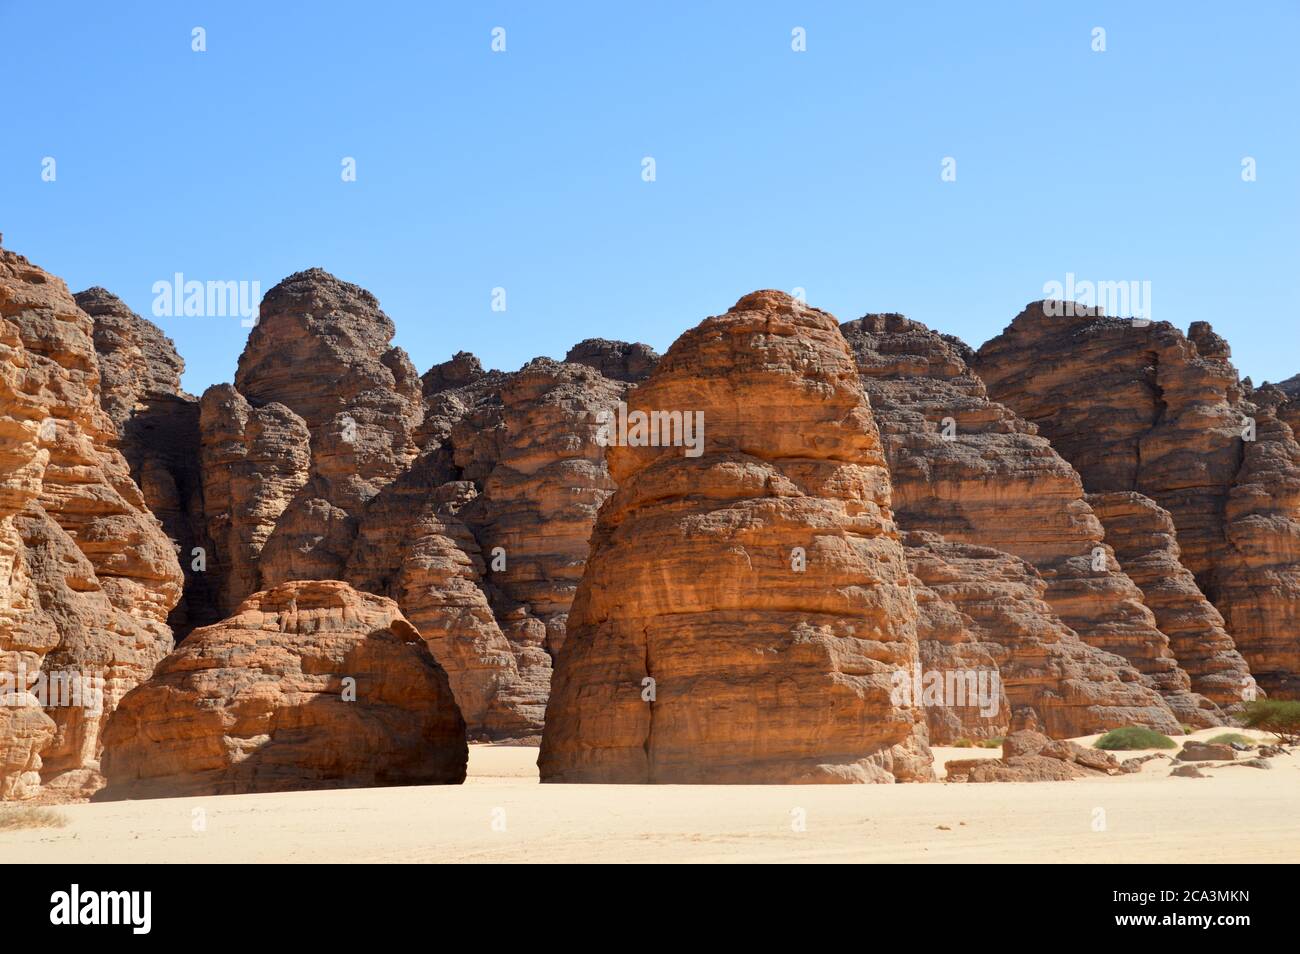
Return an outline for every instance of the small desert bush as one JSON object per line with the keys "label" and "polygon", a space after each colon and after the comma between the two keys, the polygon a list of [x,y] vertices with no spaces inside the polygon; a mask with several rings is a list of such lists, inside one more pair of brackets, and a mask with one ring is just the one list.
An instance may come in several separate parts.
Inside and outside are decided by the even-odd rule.
{"label": "small desert bush", "polygon": [[1177,747],[1177,743],[1167,736],[1149,728],[1141,726],[1128,726],[1109,731],[1096,741],[1094,748],[1111,751],[1151,749],[1168,749]]}
{"label": "small desert bush", "polygon": [[963,748],[968,748],[973,746],[972,740],[963,737],[955,740],[952,744],[954,747]]}
{"label": "small desert bush", "polygon": [[1236,744],[1248,745],[1252,746],[1255,745],[1255,740],[1240,733],[1230,733],[1221,734],[1209,739],[1208,743],[1229,745]]}
{"label": "small desert bush", "polygon": [[1293,745],[1300,744],[1300,701],[1282,700],[1257,700],[1246,704],[1241,721],[1244,727],[1256,729],[1273,733],[1284,744]]}
{"label": "small desert bush", "polygon": [[978,741],[976,745],[983,748],[997,748],[1003,744],[1003,737],[995,737]]}
{"label": "small desert bush", "polygon": [[52,809],[36,806],[9,805],[0,807],[0,832],[24,829],[45,828],[62,828],[69,822],[66,816]]}

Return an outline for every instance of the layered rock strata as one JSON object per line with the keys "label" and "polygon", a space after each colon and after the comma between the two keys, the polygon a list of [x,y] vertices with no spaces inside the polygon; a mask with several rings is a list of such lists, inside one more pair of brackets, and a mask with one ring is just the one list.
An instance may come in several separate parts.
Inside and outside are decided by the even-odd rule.
{"label": "layered rock strata", "polygon": [[[1043,597],[1056,619],[1045,624],[1051,629],[1062,623],[1091,646],[1127,661],[1160,696],[1143,705],[1145,724],[1177,733],[1180,721],[1198,726],[1216,724],[1223,718],[1212,703],[1191,691],[1189,678],[1176,659],[1137,586],[1116,561],[1101,524],[1084,497],[1080,476],[1029,423],[988,397],[984,385],[966,363],[972,351],[953,337],[940,335],[898,314],[869,315],[840,326],[852,349],[882,435],[894,488],[894,510],[902,528],[937,533],[950,541],[994,548],[1030,562],[1046,584]],[[1114,701],[1120,709],[1132,709],[1132,694]],[[1055,721],[1052,732],[1080,728]]]}
{"label": "layered rock strata", "polygon": [[451,430],[456,470],[482,490],[480,496],[463,513],[484,550],[491,554],[489,581],[496,591],[495,610],[513,644],[557,654],[564,638],[567,615],[583,570],[597,510],[614,489],[605,461],[606,447],[601,444],[602,415],[614,414],[628,387],[585,366],[538,358],[510,376],[495,391],[496,400],[464,416]]}
{"label": "layered rock strata", "polygon": [[75,294],[76,304],[94,320],[94,340],[101,376],[99,392],[101,405],[115,426],[120,449],[151,513],[158,518],[175,548],[186,578],[183,594],[167,620],[178,640],[194,628],[220,619],[220,584],[206,562],[214,550],[207,531],[203,497],[198,399],[182,390],[180,377],[185,367],[172,342],[157,326],[133,312],[119,298],[99,286]]}
{"label": "layered rock strata", "polygon": [[345,575],[359,589],[393,597],[425,638],[434,655],[446,671],[472,740],[539,740],[550,678],[550,660],[539,646],[518,646],[507,637],[493,612],[485,585],[486,565],[477,540],[459,514],[478,494],[473,482],[444,479],[437,469],[418,465],[383,490],[368,506]]}
{"label": "layered rock strata", "polygon": [[1201,593],[1191,572],[1180,561],[1180,549],[1171,515],[1146,496],[1128,490],[1102,494],[1089,494],[1086,498],[1106,529],[1106,538],[1128,575],[1137,583],[1162,632],[1169,637],[1171,649],[1192,680],[1192,688],[1226,710],[1236,710],[1243,704],[1243,691],[1251,682],[1249,666],[1238,652],[1218,610]]}
{"label": "layered rock strata", "polygon": [[917,590],[921,665],[924,673],[956,681],[962,695],[950,691],[939,697],[948,704],[925,706],[932,744],[949,744],[959,739],[986,739],[1006,735],[1012,711],[1032,709],[1044,734],[1057,738],[1085,735],[1134,724],[1171,727],[1168,709],[1160,697],[1125,659],[1090,646],[1060,620],[1045,599],[1047,586],[1031,564],[1001,550],[951,541],[931,532],[910,531],[902,538]]}
{"label": "layered rock strata", "polygon": [[1272,386],[1255,390],[1238,380],[1226,342],[1205,322],[1194,322],[1186,335],[1167,322],[1142,323],[1112,318],[1075,304],[1037,302],[1028,306],[1001,334],[981,347],[976,365],[992,396],[1035,423],[1078,471],[1090,493],[1136,492],[1151,498],[1173,518],[1182,563],[1226,621],[1226,629],[1261,687],[1272,694],[1294,695],[1300,662],[1300,450],[1292,424],[1297,416],[1285,392]]}
{"label": "layered rock strata", "polygon": [[116,444],[114,425],[99,404],[100,372],[95,350],[93,320],[78,307],[63,282],[14,253],[0,249],[0,545],[3,584],[0,599],[0,690],[6,697],[0,725],[0,796],[78,798],[98,788],[102,728],[121,697],[146,676],[173,644],[166,620],[181,595],[182,578],[174,549],[146,504]]}
{"label": "layered rock strata", "polygon": [[96,797],[103,800],[422,784],[458,784],[464,780],[467,758],[464,723],[454,702],[447,678],[422,639],[391,600],[358,592],[338,580],[284,583],[246,599],[232,618],[197,630],[159,665],[152,677],[123,698],[105,733],[104,771],[109,785]]}
{"label": "layered rock strata", "polygon": [[222,617],[231,614],[245,597],[261,588],[260,556],[280,517],[308,482],[311,463],[311,435],[303,419],[279,402],[255,407],[229,383],[210,387],[201,398],[201,464],[207,533],[215,547],[208,561],[209,571],[218,582],[217,606]]}
{"label": "layered rock strata", "polygon": [[612,379],[586,364],[537,359],[515,373],[485,371],[474,355],[462,352],[417,379],[404,353],[390,345],[394,327],[371,294],[316,268],[291,276],[267,294],[234,383],[210,388],[201,402],[207,531],[215,542],[224,613],[250,593],[288,579],[345,579],[364,590],[394,598],[423,633],[448,674],[473,738],[532,740],[539,738],[553,654],[563,642],[567,612],[583,567],[596,510],[613,489],[597,437],[600,413],[612,410],[655,354],[644,346],[602,341],[579,345],[582,358],[620,376]]}
{"label": "layered rock strata", "polygon": [[570,349],[565,358],[566,363],[582,364],[594,368],[607,378],[628,383],[638,383],[648,377],[661,358],[652,348],[642,343],[631,343],[598,338],[584,340]]}
{"label": "layered rock strata", "polygon": [[278,403],[300,419],[310,435],[310,462],[303,485],[280,513],[258,556],[260,583],[264,588],[289,579],[342,579],[363,507],[386,485],[409,467],[417,453],[414,435],[424,415],[420,380],[404,351],[390,344],[396,329],[371,293],[316,268],[291,275],[266,294],[235,375],[235,390],[257,409]]}
{"label": "layered rock strata", "polygon": [[701,783],[883,782],[932,778],[923,717],[919,708],[894,701],[894,675],[917,664],[916,607],[903,550],[890,511],[889,477],[878,434],[849,353],[832,317],[777,292],[756,292],[680,337],[647,380],[629,395],[630,412],[679,412],[678,422],[703,426],[700,456],[686,456],[685,432],[660,434],[659,446],[612,446],[606,459],[618,488],[600,511],[584,576],[570,612],[568,634],[557,662],[539,764],[543,782]]}

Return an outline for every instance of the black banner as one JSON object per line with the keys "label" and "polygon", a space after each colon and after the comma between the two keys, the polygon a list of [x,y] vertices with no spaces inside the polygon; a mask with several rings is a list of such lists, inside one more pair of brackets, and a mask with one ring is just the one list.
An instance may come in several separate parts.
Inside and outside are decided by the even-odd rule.
{"label": "black banner", "polygon": [[[459,903],[436,913],[423,896],[476,897],[490,925],[493,911],[506,900],[493,897],[498,877],[456,874],[454,886],[439,887],[430,872],[417,875],[393,866],[129,866],[62,866],[10,865],[5,908],[7,926],[16,936],[107,935],[128,944],[156,939],[200,941],[208,924],[224,933],[254,928],[259,943],[280,937],[297,942],[367,936],[384,925],[406,932],[422,917],[453,918],[471,906]],[[1281,930],[1287,923],[1271,866],[935,866],[912,872],[873,864],[850,874],[856,909],[869,898],[893,924],[939,925],[944,914],[990,915],[1000,928],[1013,928],[1019,934],[1041,928],[1059,938],[1130,935],[1156,941],[1200,934],[1228,943],[1253,937],[1257,929]],[[783,918],[804,917],[817,882],[770,872],[753,897]],[[602,877],[611,886],[605,899],[584,887],[584,907],[600,925],[623,905],[618,898],[628,889]],[[700,917],[716,922],[724,916],[699,893],[671,893],[680,900],[679,918]],[[545,898],[547,873],[537,872],[534,895]],[[564,915],[581,931],[582,913],[571,910]],[[653,923],[631,926],[654,933]]]}

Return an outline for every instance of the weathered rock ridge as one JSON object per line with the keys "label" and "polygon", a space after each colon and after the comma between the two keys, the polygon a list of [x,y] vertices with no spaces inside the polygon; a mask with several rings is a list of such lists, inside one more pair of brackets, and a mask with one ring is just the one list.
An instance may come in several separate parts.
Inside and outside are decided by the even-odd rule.
{"label": "weathered rock ridge", "polygon": [[124,694],[147,675],[173,644],[166,620],[181,595],[182,577],[173,547],[148,509],[117,444],[114,423],[100,406],[100,372],[95,347],[93,319],[80,309],[63,282],[12,252],[0,249],[0,564],[0,693],[6,697],[0,711],[0,797],[81,797],[98,788],[101,735],[105,721]]}
{"label": "weathered rock ridge", "polygon": [[1191,572],[1180,563],[1180,549],[1171,515],[1151,499],[1130,490],[1086,496],[1106,530],[1106,540],[1131,578],[1137,583],[1162,632],[1168,635],[1172,651],[1191,677],[1193,689],[1229,711],[1241,707],[1244,690],[1250,681],[1250,669],[1225,629],[1222,616],[1200,591]]}
{"label": "weathered rock ridge", "polygon": [[[196,398],[181,390],[182,359],[163,332],[99,286],[76,294],[19,255],[0,251],[0,799],[88,797],[109,777],[111,798],[463,779],[465,740],[538,741],[546,782],[851,782],[931,779],[929,745],[1018,733],[1003,760],[958,765],[954,777],[971,781],[1067,779],[1113,768],[1047,741],[1139,723],[1169,733],[1224,722],[1255,690],[1296,698],[1300,680],[1300,375],[1275,385],[1239,380],[1226,342],[1202,321],[1187,331],[1033,304],[979,351],[894,313],[844,323],[775,291],[755,292],[681,336],[662,360],[649,346],[595,338],[511,372],[489,370],[464,351],[418,375],[373,294],[317,268],[293,274],[267,293],[233,379]],[[614,411],[704,416],[699,456],[679,445],[609,446]],[[956,674],[979,699],[898,697],[899,674]],[[60,673],[83,677],[87,705],[48,700]],[[341,701],[349,674],[370,687],[357,704]]]}
{"label": "weathered rock ridge", "polygon": [[[1073,664],[1058,656],[1056,672],[1074,687],[1089,679],[1092,697],[1086,706],[1071,705],[1054,715],[1038,712],[1050,734],[1076,735],[1134,721],[1177,733],[1180,721],[1200,725],[1217,724],[1222,718],[1212,703],[1195,693],[1135,583],[1128,577],[1105,542],[1103,527],[1084,498],[1080,477],[1032,425],[988,397],[983,384],[966,363],[972,352],[963,343],[896,314],[869,315],[840,326],[855,356],[889,460],[896,518],[903,529],[936,533],[952,542],[992,548],[1028,561],[1044,583],[1038,608],[1048,612],[1032,627],[1055,643],[1069,630],[1102,654],[1073,650]],[[1095,681],[1098,674],[1119,663],[1118,656],[1142,676],[1120,666],[1120,680]],[[1107,701],[1102,694],[1106,686],[1119,693]],[[1138,682],[1160,692],[1141,693]],[[1070,723],[1070,711],[1080,713],[1081,721]]]}
{"label": "weathered rock ridge", "polygon": [[1090,493],[1136,492],[1150,498],[1172,517],[1182,564],[1225,620],[1227,632],[1263,690],[1279,695],[1296,695],[1300,658],[1300,452],[1292,424],[1300,415],[1283,390],[1269,386],[1255,390],[1238,380],[1227,343],[1205,322],[1194,322],[1186,335],[1167,322],[1143,324],[1108,317],[1077,304],[1036,302],[1028,306],[1001,334],[981,347],[975,366],[993,396],[1037,424],[1056,449],[1076,467]]}
{"label": "weathered rock ridge", "polygon": [[365,504],[412,463],[418,451],[413,436],[423,417],[420,380],[404,351],[389,344],[396,330],[371,293],[317,269],[293,274],[267,292],[235,374],[235,388],[255,409],[277,404],[295,414],[310,435],[310,462],[304,483],[280,513],[259,554],[257,567],[262,588],[291,579],[342,579]]}
{"label": "weathered rock ridge", "polygon": [[1284,393],[1292,400],[1300,398],[1300,373],[1291,377],[1272,385]]}
{"label": "weathered rock ridge", "polygon": [[647,378],[659,361],[659,355],[647,345],[640,343],[630,343],[599,338],[583,340],[568,351],[564,362],[586,365],[599,371],[609,379],[637,384]]}
{"label": "weathered rock ridge", "polygon": [[959,740],[1006,736],[1014,710],[1032,710],[1046,735],[1061,738],[1097,733],[1126,725],[1149,724],[1171,728],[1167,707],[1126,659],[1088,645],[1056,615],[1045,599],[1046,584],[1031,564],[1001,550],[950,541],[933,532],[911,531],[902,536],[909,565],[915,579],[919,617],[920,658],[924,671],[969,679],[972,672],[996,673],[1002,697],[989,712],[977,705],[926,705],[925,710],[932,744],[946,744]]}
{"label": "weathered rock ridge", "polygon": [[207,533],[203,498],[198,399],[182,390],[180,377],[185,367],[172,342],[157,326],[130,310],[119,298],[99,286],[75,294],[77,305],[94,320],[94,342],[100,370],[99,399],[117,431],[117,444],[151,513],[158,518],[175,548],[186,578],[182,596],[167,620],[178,640],[195,627],[220,619],[219,584],[205,563],[213,548]]}
{"label": "weathered rock ridge", "polygon": [[359,593],[340,581],[289,582],[247,598],[232,618],[197,630],[158,666],[152,677],[124,697],[105,730],[104,772],[108,783],[98,800],[421,784],[458,784],[464,780],[467,757],[464,725],[445,675],[423,640],[390,599]]}
{"label": "weathered rock ridge", "polygon": [[893,675],[917,664],[916,607],[905,558],[890,511],[889,478],[879,438],[850,355],[833,317],[774,291],[747,294],[726,314],[708,319],[676,341],[646,382],[629,395],[630,411],[700,413],[707,429],[701,455],[689,458],[681,446],[611,446],[607,460],[618,488],[601,509],[553,683],[539,763],[543,782],[698,783],[881,782],[932,778],[921,709],[892,699]]}
{"label": "weathered rock ridge", "polygon": [[203,396],[201,424],[206,526],[215,546],[223,612],[228,613],[251,592],[293,579],[343,579],[368,592],[393,598],[426,637],[447,673],[474,738],[527,740],[539,738],[550,678],[551,656],[562,643],[567,612],[583,568],[596,510],[613,489],[597,439],[599,413],[611,409],[657,356],[643,345],[603,341],[583,342],[574,363],[537,359],[513,374],[484,370],[474,355],[462,352],[418,378],[404,352],[390,344],[395,329],[372,294],[317,269],[295,274],[267,293],[233,384],[213,387]]}

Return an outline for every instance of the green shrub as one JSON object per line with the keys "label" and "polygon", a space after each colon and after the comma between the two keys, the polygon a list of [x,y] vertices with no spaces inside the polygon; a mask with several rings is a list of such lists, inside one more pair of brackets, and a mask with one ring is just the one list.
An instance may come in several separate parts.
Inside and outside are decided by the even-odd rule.
{"label": "green shrub", "polygon": [[1238,744],[1254,746],[1256,744],[1255,740],[1240,733],[1233,733],[1229,732],[1218,735],[1208,740],[1209,743],[1230,745],[1234,744]]}
{"label": "green shrub", "polygon": [[1095,748],[1109,751],[1151,749],[1168,749],[1177,747],[1177,743],[1167,736],[1144,726],[1129,726],[1109,731],[1096,741]]}
{"label": "green shrub", "polygon": [[1003,737],[995,737],[987,739],[981,740],[975,743],[979,747],[992,749],[1000,747],[1004,741]]}
{"label": "green shrub", "polygon": [[1256,729],[1273,733],[1283,744],[1294,745],[1300,744],[1300,701],[1278,700],[1257,700],[1246,704],[1241,722],[1244,727]]}
{"label": "green shrub", "polygon": [[972,740],[963,737],[955,740],[952,744],[954,747],[963,748],[968,748],[973,746]]}

